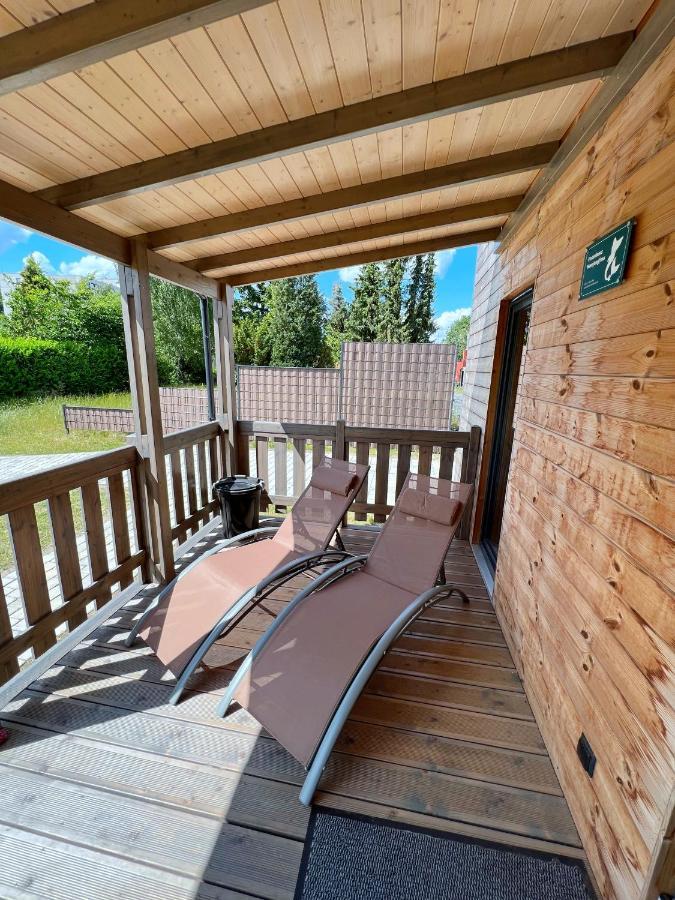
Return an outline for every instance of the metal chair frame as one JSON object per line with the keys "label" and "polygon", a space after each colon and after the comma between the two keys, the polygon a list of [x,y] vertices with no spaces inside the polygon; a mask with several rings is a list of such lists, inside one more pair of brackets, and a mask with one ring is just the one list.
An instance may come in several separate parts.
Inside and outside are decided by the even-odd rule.
{"label": "metal chair frame", "polygon": [[[190,659],[178,675],[175,687],[168,701],[172,706],[177,704],[189,680],[215,642],[225,636],[252,610],[272,593],[296,576],[323,566],[352,557],[345,550],[327,549],[303,555],[279,567],[239,597],[218,620],[201,642]],[[219,542],[192,562],[170,583],[160,593],[144,612],[125,640],[126,647],[132,646],[142,628],[154,611],[179,580],[206,558],[243,542],[251,542],[277,531],[279,526],[265,526]]]}
{"label": "metal chair frame", "polygon": [[[457,593],[464,603],[469,603],[469,597],[459,588],[451,584],[439,584],[420,594],[406,607],[377,640],[346,687],[341,700],[330,720],[307,768],[307,774],[299,796],[300,802],[307,806],[310,804],[335,743],[355,704],[370,678],[390,647],[423,612],[444,597]],[[225,716],[231,704],[235,691],[270,638],[299,604],[316,591],[362,567],[367,560],[367,555],[341,561],[318,577],[297,594],[256,643],[235,674],[216,711],[219,716]]]}

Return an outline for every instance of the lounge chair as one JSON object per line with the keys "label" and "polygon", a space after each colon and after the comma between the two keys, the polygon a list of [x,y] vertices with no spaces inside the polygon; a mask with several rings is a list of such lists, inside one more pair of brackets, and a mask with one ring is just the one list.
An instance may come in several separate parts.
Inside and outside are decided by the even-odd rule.
{"label": "lounge chair", "polygon": [[249,712],[309,771],[300,794],[301,803],[309,804],[333,746],[353,706],[387,649],[424,609],[455,592],[467,603],[469,598],[458,588],[444,581],[444,559],[472,492],[472,486],[410,473],[395,506],[368,556],[342,560],[300,591],[265,632],[237,671],[217,711],[224,716],[234,700]]}
{"label": "lounge chair", "polygon": [[[214,643],[229,632],[253,609],[273,591],[298,574],[349,558],[337,533],[337,528],[361,487],[369,467],[326,457],[313,471],[309,484],[294,504],[291,512],[280,526],[262,527],[219,542],[206,553],[185,568],[159,595],[154,603],[146,610],[125,640],[126,646],[131,646],[139,635],[155,652],[157,656],[178,679],[169,702],[176,705],[189,679]],[[340,548],[329,550],[329,543],[336,534]]]}

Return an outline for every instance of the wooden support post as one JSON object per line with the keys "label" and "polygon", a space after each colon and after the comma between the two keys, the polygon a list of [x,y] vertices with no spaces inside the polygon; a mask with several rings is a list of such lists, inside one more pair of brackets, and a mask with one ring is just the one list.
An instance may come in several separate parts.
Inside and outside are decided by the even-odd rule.
{"label": "wooden support post", "polygon": [[146,551],[148,562],[143,573],[146,580],[157,579],[162,582],[171,580],[175,575],[169,506],[168,485],[166,471],[150,290],[150,282],[147,249],[140,241],[131,241],[132,259],[130,266],[120,265],[120,279],[125,337],[135,428],[135,444],[141,460],[136,468],[137,485],[139,542]]}
{"label": "wooden support post", "polygon": [[[469,444],[464,450],[462,464],[462,468],[461,481],[475,485],[476,480],[478,459],[481,435],[481,429],[477,426],[472,426],[470,431]],[[465,540],[470,540],[471,536],[471,518],[475,500],[475,494],[467,508],[458,533],[458,537]]]}
{"label": "wooden support post", "polygon": [[237,411],[236,404],[232,322],[233,288],[224,282],[220,287],[220,297],[213,300],[214,342],[216,365],[216,417],[221,427],[221,450],[223,462],[227,474],[235,474],[237,465],[236,446],[236,431]]}

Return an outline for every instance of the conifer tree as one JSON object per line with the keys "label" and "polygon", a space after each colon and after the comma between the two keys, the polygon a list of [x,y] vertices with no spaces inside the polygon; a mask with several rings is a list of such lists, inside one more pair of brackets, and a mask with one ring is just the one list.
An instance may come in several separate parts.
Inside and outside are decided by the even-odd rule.
{"label": "conifer tree", "polygon": [[284,279],[276,284],[270,293],[271,335],[271,364],[279,366],[315,366],[321,357],[323,342],[323,326],[325,314],[324,301],[320,292],[314,275],[304,275],[294,278]]}
{"label": "conifer tree", "polygon": [[426,255],[422,272],[415,321],[415,341],[420,342],[426,342],[430,341],[435,329],[433,314],[435,295],[435,255],[431,253]]}
{"label": "conifer tree", "polygon": [[351,305],[346,334],[348,340],[371,342],[376,340],[383,283],[380,265],[374,263],[370,263],[361,267],[358,273],[354,287],[354,297]]}
{"label": "conifer tree", "polygon": [[424,266],[424,256],[418,254],[414,259],[407,289],[405,307],[404,322],[402,339],[407,342],[417,342],[419,339],[417,335],[417,321],[419,298]]}
{"label": "conifer tree", "polygon": [[338,366],[340,360],[341,344],[346,338],[350,308],[344,297],[340,284],[336,282],[333,288],[333,292],[330,303],[329,313],[326,325],[324,361],[329,365]]}
{"label": "conifer tree", "polygon": [[384,297],[381,305],[376,338],[380,341],[397,343],[401,341],[403,330],[401,317],[403,294],[403,280],[406,268],[407,258],[389,260],[384,265]]}

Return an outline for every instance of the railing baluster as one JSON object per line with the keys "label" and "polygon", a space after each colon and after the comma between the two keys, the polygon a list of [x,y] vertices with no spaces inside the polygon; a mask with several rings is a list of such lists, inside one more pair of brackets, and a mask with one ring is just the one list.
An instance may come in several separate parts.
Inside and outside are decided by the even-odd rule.
{"label": "railing baluster", "polygon": [[210,483],[208,487],[209,498],[211,496],[212,484],[219,480],[221,471],[218,458],[218,439],[215,437],[209,439],[208,443],[209,449],[209,469]]}
{"label": "railing baluster", "polygon": [[[82,591],[82,580],[81,569],[73,518],[71,500],[68,491],[49,498],[49,510],[55,553],[64,604],[68,602]],[[86,610],[82,608],[73,608],[68,617],[68,626],[72,629],[86,620]]]}
{"label": "railing baluster", "polygon": [[[244,475],[250,475],[250,435],[246,433],[237,432],[237,472]],[[222,470],[224,473],[225,469],[223,464]]]}
{"label": "railing baluster", "polygon": [[395,498],[398,498],[406,478],[410,470],[411,448],[411,444],[398,444],[398,451]]}
{"label": "railing baluster", "polygon": [[[12,632],[8,609],[1,577],[0,578],[0,649],[9,644],[12,638]],[[19,669],[17,658],[13,655],[0,664],[0,683],[6,681],[14,675],[18,673]]]}
{"label": "railing baluster", "polygon": [[[194,451],[194,445],[190,445],[185,448],[184,452],[187,486],[189,515],[191,516],[196,513],[198,509],[195,472]],[[199,529],[192,527],[189,532],[193,534]]]}
{"label": "railing baluster", "polygon": [[293,497],[297,498],[304,489],[305,485],[305,458],[306,440],[302,438],[294,438],[293,443]]}
{"label": "railing baluster", "polygon": [[[362,465],[368,465],[369,461],[370,443],[362,441],[357,441],[356,448],[356,463]],[[366,504],[368,501],[368,475],[363,485],[357,495],[356,502]],[[368,515],[364,512],[356,512],[355,517],[356,521],[366,521]]]}
{"label": "railing baluster", "polygon": [[200,441],[197,445],[197,452],[199,472],[200,494],[201,508],[204,508],[209,502],[209,490],[207,470],[206,450],[204,441]]}
{"label": "railing baluster", "polygon": [[256,436],[256,454],[257,474],[259,478],[263,480],[264,484],[263,500],[260,502],[264,507],[269,501],[269,475],[268,452],[268,438],[265,436],[260,437]]}
{"label": "railing baluster", "polygon": [[[19,580],[21,587],[26,618],[29,625],[35,625],[40,619],[51,611],[51,606],[34,506],[32,504],[9,512],[9,523]],[[43,653],[56,642],[55,630],[47,627],[38,637],[37,631],[32,643],[36,657]]]}
{"label": "railing baluster", "polygon": [[[82,485],[82,499],[91,571],[91,577],[93,584],[103,578],[109,572],[105,532],[102,513],[99,483],[95,481]],[[99,609],[111,598],[111,591],[109,587],[104,587],[96,599],[96,604]]]}
{"label": "railing baluster", "polygon": [[173,495],[173,502],[175,513],[176,526],[178,526],[186,519],[184,492],[183,491],[183,477],[181,455],[181,450],[173,450],[170,454]]}
{"label": "railing baluster", "polygon": [[[116,473],[108,477],[108,488],[111,510],[111,523],[115,546],[116,560],[118,567],[131,556],[126,498],[122,473]],[[134,581],[132,573],[128,572],[120,578],[120,586],[123,590]]]}
{"label": "railing baluster", "polygon": [[443,479],[451,479],[454,458],[455,448],[447,447],[441,447],[439,469],[439,477]]}
{"label": "railing baluster", "polygon": [[[375,502],[376,506],[383,506],[387,504],[389,466],[390,444],[378,442],[376,455]],[[386,520],[386,514],[378,512],[374,514],[374,521],[382,523]]]}
{"label": "railing baluster", "polygon": [[325,449],[326,441],[322,439],[313,439],[312,446],[312,467],[315,468],[320,464],[325,455]]}
{"label": "railing baluster", "polygon": [[433,447],[428,445],[419,446],[419,452],[418,473],[426,476],[430,476]]}
{"label": "railing baluster", "polygon": [[287,439],[285,437],[280,439],[278,438],[274,440],[274,459],[275,481],[275,494],[277,498],[282,498],[288,495],[287,484]]}

